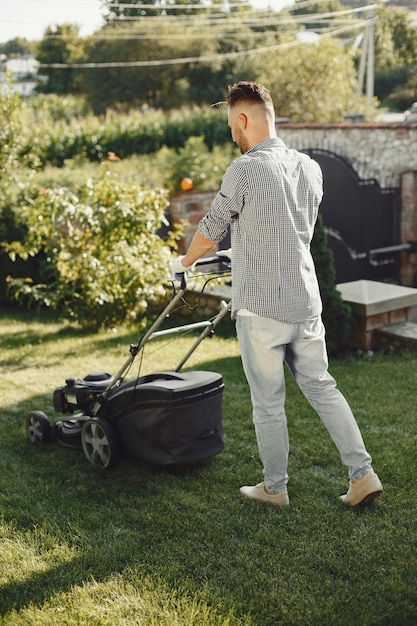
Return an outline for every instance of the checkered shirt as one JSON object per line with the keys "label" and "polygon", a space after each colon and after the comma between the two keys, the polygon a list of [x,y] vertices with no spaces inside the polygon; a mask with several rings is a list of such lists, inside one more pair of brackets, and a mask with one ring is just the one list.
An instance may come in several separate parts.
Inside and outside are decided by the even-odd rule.
{"label": "checkered shirt", "polygon": [[254,314],[287,323],[298,323],[321,314],[322,307],[318,283],[310,246],[319,207],[322,197],[322,175],[319,164],[306,155],[290,149],[277,137],[263,141],[231,163],[223,178],[221,187],[205,217],[199,222],[199,230],[204,237],[218,243],[225,237],[230,224],[232,252],[232,318],[239,309],[245,309]]}

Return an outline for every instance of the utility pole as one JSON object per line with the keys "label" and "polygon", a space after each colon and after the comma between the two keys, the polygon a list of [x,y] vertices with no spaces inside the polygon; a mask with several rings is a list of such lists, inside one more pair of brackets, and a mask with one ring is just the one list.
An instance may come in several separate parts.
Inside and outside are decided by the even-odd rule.
{"label": "utility pole", "polygon": [[370,11],[370,17],[368,29],[368,51],[367,74],[367,87],[366,92],[368,105],[371,106],[373,101],[374,93],[374,47],[375,27],[374,10],[373,7]]}
{"label": "utility pole", "polygon": [[368,105],[372,105],[374,94],[374,51],[375,25],[374,9],[375,5],[371,5],[368,10],[369,14],[368,22],[365,29],[362,41],[362,52],[360,60],[358,77],[357,92],[358,96],[363,93],[365,73],[365,67],[366,69],[366,93]]}

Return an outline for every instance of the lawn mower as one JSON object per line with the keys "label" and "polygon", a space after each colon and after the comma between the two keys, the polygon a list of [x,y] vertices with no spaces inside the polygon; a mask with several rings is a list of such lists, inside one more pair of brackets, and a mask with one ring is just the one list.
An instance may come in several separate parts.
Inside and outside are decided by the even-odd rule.
{"label": "lawn mower", "polygon": [[[176,276],[181,286],[177,289],[173,280],[174,291],[171,300],[137,344],[130,345],[128,358],[115,376],[103,372],[91,373],[81,378],[67,378],[65,385],[53,391],[53,405],[56,412],[64,415],[51,423],[44,412],[36,410],[29,413],[26,419],[26,431],[31,443],[44,443],[55,441],[67,448],[82,449],[89,462],[103,469],[114,467],[124,453],[159,465],[190,464],[215,455],[223,450],[222,413],[222,396],[224,387],[221,374],[208,371],[193,371],[181,372],[182,367],[200,343],[213,332],[215,328],[230,311],[231,303],[222,302],[218,313],[214,318],[157,331],[164,321],[176,307],[185,302],[184,297],[187,287],[186,273]],[[174,371],[166,371],[140,376],[126,383],[125,378],[134,360],[142,351],[149,340],[165,335],[195,330],[202,329],[200,334]],[[202,258],[195,267],[214,264],[217,269],[209,275],[215,277],[230,271],[230,258],[218,252],[214,257]]]}

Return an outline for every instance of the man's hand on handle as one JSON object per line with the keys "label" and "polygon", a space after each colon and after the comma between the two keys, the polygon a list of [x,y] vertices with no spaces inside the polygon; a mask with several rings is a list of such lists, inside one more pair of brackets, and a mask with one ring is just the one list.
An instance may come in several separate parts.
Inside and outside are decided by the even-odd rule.
{"label": "man's hand on handle", "polygon": [[182,261],[183,261],[185,255],[180,255],[173,261],[172,266],[172,280],[180,282],[183,280],[183,275],[188,270],[193,268],[193,265],[189,266],[185,266]]}

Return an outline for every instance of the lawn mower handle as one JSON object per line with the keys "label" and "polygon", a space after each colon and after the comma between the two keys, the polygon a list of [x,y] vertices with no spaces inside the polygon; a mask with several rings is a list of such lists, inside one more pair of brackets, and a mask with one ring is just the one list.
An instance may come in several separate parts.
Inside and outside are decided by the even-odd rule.
{"label": "lawn mower handle", "polygon": [[[230,256],[226,254],[222,254],[222,250],[215,255],[210,257],[203,257],[199,259],[193,264],[192,268],[202,267],[203,266],[215,264],[221,264],[225,266],[229,270],[231,265],[231,261]],[[187,282],[186,277],[186,272],[175,273],[175,281],[180,282],[180,288],[185,290]]]}
{"label": "lawn mower handle", "polygon": [[[175,275],[180,281],[180,288],[152,325],[145,333],[137,345],[131,345],[130,350],[130,356],[102,394],[100,399],[95,405],[93,409],[94,414],[97,413],[103,402],[112,389],[120,385],[123,380],[124,376],[135,358],[145,344],[157,330],[161,324],[182,299],[185,293],[187,284],[186,272]],[[220,263],[227,264],[227,268],[230,268],[230,257],[220,253],[214,256],[202,258],[195,263],[194,267]],[[216,324],[208,323],[201,324],[205,329],[195,345],[201,342],[203,338],[212,332]],[[224,302],[218,321],[223,317],[230,308],[230,302],[227,306]],[[176,371],[180,369],[195,348],[193,348],[186,356],[180,364]]]}
{"label": "lawn mower handle", "polygon": [[230,269],[231,260],[229,255],[220,250],[216,255],[209,257],[203,257],[196,261],[195,264],[196,267],[212,264],[221,263],[227,265],[227,268]]}

